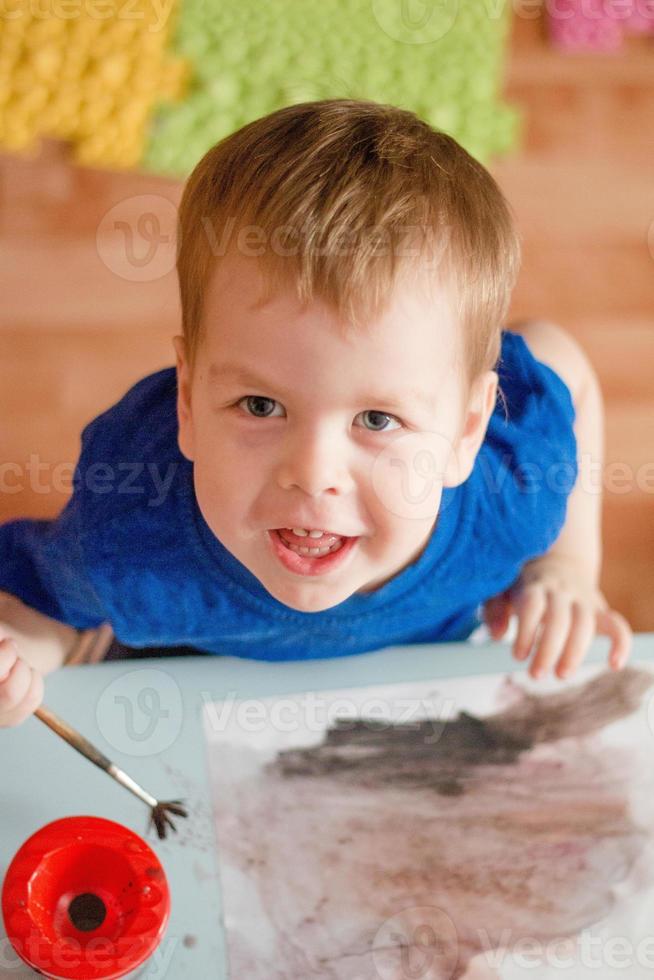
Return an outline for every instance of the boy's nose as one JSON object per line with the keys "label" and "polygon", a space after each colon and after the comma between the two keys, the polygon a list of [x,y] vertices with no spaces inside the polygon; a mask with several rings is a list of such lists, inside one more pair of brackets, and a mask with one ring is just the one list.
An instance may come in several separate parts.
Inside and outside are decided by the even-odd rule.
{"label": "boy's nose", "polygon": [[312,436],[294,440],[287,448],[283,459],[278,468],[277,475],[278,485],[284,489],[299,488],[312,497],[325,493],[346,494],[352,490],[354,483],[349,468],[346,449],[334,438],[330,438],[327,433],[314,434]]}

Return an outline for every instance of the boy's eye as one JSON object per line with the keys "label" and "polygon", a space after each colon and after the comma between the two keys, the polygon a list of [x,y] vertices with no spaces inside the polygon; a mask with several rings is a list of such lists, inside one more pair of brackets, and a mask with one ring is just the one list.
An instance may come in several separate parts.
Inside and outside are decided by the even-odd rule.
{"label": "boy's eye", "polygon": [[246,396],[240,400],[238,404],[245,402],[247,405],[247,410],[256,417],[261,418],[270,417],[272,413],[269,409],[270,406],[279,405],[275,400],[262,396]]}
{"label": "boy's eye", "polygon": [[[360,414],[365,415],[371,415],[377,422],[381,419],[382,423],[384,419],[392,419],[397,423],[397,427],[401,428],[402,423],[393,415],[389,415],[388,412],[379,412],[373,408],[368,408]],[[369,431],[373,432],[391,432],[393,431],[386,426],[382,429],[373,428]]]}
{"label": "boy's eye", "polygon": [[[273,416],[272,408],[276,405],[282,410],[281,405],[274,400],[263,396],[244,396],[237,404],[245,403],[247,411],[256,418],[267,418]],[[363,424],[369,431],[378,432],[389,431],[402,425],[393,415],[376,410],[366,410],[359,415],[367,418],[370,425]],[[387,421],[396,422],[395,426],[389,426]]]}

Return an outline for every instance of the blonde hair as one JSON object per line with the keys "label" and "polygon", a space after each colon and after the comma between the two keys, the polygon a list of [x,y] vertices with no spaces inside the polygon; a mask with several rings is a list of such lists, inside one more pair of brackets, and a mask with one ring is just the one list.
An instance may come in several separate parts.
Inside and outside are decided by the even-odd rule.
{"label": "blonde hair", "polygon": [[463,351],[469,384],[482,372],[494,367],[500,355],[501,332],[520,264],[521,247],[508,204],[491,174],[449,135],[433,129],[410,111],[365,100],[331,99],[291,105],[250,123],[216,144],[199,162],[187,181],[179,209],[177,264],[185,345],[192,372],[201,338],[203,298],[212,267],[221,257],[217,244],[240,230],[250,254],[257,255],[272,289],[281,282],[295,284],[300,301],[323,300],[337,310],[345,323],[356,327],[383,309],[399,273],[435,257],[463,331]]}

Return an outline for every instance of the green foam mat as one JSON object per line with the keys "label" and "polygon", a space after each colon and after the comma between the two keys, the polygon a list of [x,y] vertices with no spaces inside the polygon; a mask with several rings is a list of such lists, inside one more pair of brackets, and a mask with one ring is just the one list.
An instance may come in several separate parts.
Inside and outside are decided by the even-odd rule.
{"label": "green foam mat", "polygon": [[157,108],[141,167],[152,172],[185,178],[211,145],[248,122],[283,106],[308,100],[337,97],[374,99],[408,108],[437,128],[448,132],[482,163],[513,148],[520,139],[520,111],[502,101],[500,95],[512,5],[489,5],[483,0],[263,0],[181,0],[173,46],[174,54],[191,62],[191,76],[184,101]]}

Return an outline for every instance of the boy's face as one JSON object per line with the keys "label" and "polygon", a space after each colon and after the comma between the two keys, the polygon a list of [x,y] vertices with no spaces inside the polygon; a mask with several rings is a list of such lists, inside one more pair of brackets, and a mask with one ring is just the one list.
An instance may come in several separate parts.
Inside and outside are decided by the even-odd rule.
{"label": "boy's face", "polygon": [[[424,272],[398,284],[386,311],[364,329],[344,338],[336,312],[320,301],[302,308],[292,288],[283,288],[263,305],[256,305],[265,284],[255,259],[229,255],[216,264],[206,291],[203,310],[204,337],[197,354],[194,378],[190,379],[181,336],[173,339],[178,356],[179,449],[194,463],[194,484],[199,507],[213,533],[277,600],[296,610],[311,612],[332,608],[353,594],[377,588],[415,560],[425,548],[438,513],[443,485],[456,485],[468,477],[494,404],[497,375],[488,371],[472,402],[465,403],[460,341],[457,325],[444,292],[430,285]],[[292,528],[328,531],[348,538],[339,545],[339,538],[285,534],[295,548],[287,548],[277,531]],[[326,557],[304,557],[295,549],[304,546],[337,548]]]}

